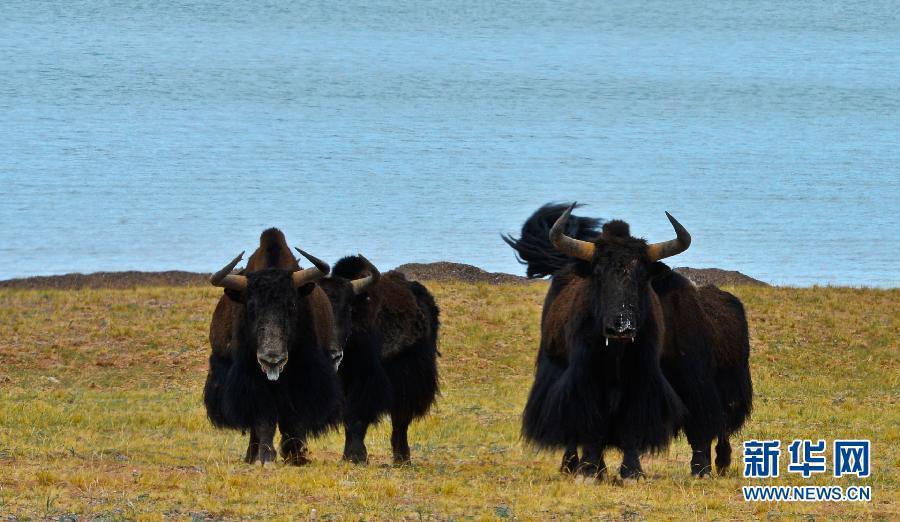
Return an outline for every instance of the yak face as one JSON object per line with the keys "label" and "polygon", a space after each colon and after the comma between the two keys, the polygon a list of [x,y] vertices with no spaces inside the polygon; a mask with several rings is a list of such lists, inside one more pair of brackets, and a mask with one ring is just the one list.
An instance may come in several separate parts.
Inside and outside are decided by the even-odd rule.
{"label": "yak face", "polygon": [[331,302],[334,321],[333,326],[332,345],[329,349],[334,367],[338,368],[343,357],[343,350],[352,330],[352,312],[355,295],[351,281],[341,277],[330,277],[317,282],[325,292]]}
{"label": "yak face", "polygon": [[595,313],[600,320],[600,327],[608,345],[609,339],[634,339],[651,312],[652,289],[650,285],[651,272],[655,262],[682,253],[690,246],[691,237],[687,230],[666,211],[667,216],[676,234],[676,239],[650,244],[644,240],[631,237],[628,224],[618,219],[605,224],[599,237],[593,241],[586,241],[565,235],[566,223],[577,204],[573,203],[556,221],[549,231],[550,242],[559,251],[573,258],[589,263],[592,271],[590,275],[594,292]]}
{"label": "yak face", "polygon": [[352,332],[353,326],[353,309],[360,299],[368,299],[367,293],[371,286],[378,282],[381,276],[377,268],[367,259],[362,255],[343,257],[335,266],[334,273],[329,277],[318,281],[319,285],[325,292],[331,302],[334,321],[333,341],[330,349],[333,362],[337,369],[343,357],[343,350]]}
{"label": "yak face", "polygon": [[608,340],[634,339],[638,334],[640,327],[646,319],[649,310],[650,280],[650,261],[646,254],[646,241],[630,237],[628,224],[621,221],[612,221],[603,226],[603,233],[596,242],[597,247],[595,256],[591,266],[593,286],[595,293],[596,313],[599,318],[603,336]]}
{"label": "yak face", "polygon": [[314,283],[329,273],[330,265],[299,249],[296,249],[313,264],[313,268],[299,269],[297,262],[290,253],[282,233],[274,228],[263,232],[260,238],[260,246],[251,257],[245,270],[235,273],[234,269],[243,257],[244,251],[209,278],[213,286],[224,288],[228,298],[244,305],[242,324],[242,343],[247,351],[255,351],[256,360],[270,381],[276,381],[287,362],[290,349],[294,344],[297,331],[299,299],[306,297],[315,287]]}
{"label": "yak face", "polygon": [[270,381],[277,380],[288,361],[289,354],[297,329],[298,290],[294,288],[291,270],[267,269],[247,274],[247,289],[243,291],[245,339],[255,350],[256,359],[261,369]]}

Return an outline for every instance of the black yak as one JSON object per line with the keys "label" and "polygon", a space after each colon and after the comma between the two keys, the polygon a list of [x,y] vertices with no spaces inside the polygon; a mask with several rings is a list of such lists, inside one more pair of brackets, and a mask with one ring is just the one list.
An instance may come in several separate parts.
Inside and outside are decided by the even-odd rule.
{"label": "black yak", "polygon": [[264,465],[275,460],[274,434],[277,426],[281,433],[281,453],[286,462],[297,465],[307,463],[307,438],[340,425],[342,396],[339,382],[328,354],[333,328],[333,317],[327,295],[314,283],[329,273],[328,265],[313,259],[314,268],[301,269],[289,249],[282,233],[275,228],[262,232],[259,248],[249,258],[246,269],[239,274],[230,273],[241,259],[243,253],[211,277],[211,283],[226,290],[216,307],[210,327],[211,354],[204,396],[208,417],[216,427],[242,430],[250,433],[245,462],[252,463],[258,460]]}
{"label": "black yak", "polygon": [[352,256],[338,260],[330,277],[318,281],[331,300],[335,319],[335,335],[343,340],[343,359],[338,370],[345,397],[344,421],[345,433],[344,459],[357,463],[366,463],[368,458],[365,437],[369,426],[379,421],[384,414],[390,413],[392,425],[391,440],[394,464],[405,464],[411,462],[407,433],[411,421],[426,414],[434,402],[438,390],[437,339],[439,324],[439,310],[431,294],[418,282],[408,281],[402,273],[392,271],[382,274],[362,256]]}
{"label": "black yak", "polygon": [[679,429],[684,431],[693,450],[691,473],[702,476],[710,474],[710,444],[718,436],[716,464],[722,472],[730,463],[729,435],[742,425],[751,408],[748,332],[743,309],[736,297],[709,286],[699,289],[659,261],[687,250],[691,240],[687,230],[667,213],[677,239],[654,244],[632,237],[627,223],[618,220],[605,223],[598,233],[599,220],[569,217],[574,206],[545,205],[524,223],[521,239],[504,238],[516,251],[531,277],[553,276],[543,309],[541,344],[537,360],[536,375],[523,416],[523,437],[542,448],[565,447],[561,470],[595,478],[605,473],[604,448],[613,446],[624,452],[620,473],[622,478],[641,477],[640,454],[664,448]]}

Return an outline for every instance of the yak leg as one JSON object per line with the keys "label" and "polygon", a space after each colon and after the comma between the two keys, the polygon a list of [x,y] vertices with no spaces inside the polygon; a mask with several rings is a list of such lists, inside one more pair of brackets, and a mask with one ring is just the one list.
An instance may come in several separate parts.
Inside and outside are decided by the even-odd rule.
{"label": "yak leg", "polygon": [[252,429],[250,430],[248,447],[245,456],[244,461],[249,464],[254,463],[259,457],[259,440],[255,431]]}
{"label": "yak leg", "polygon": [[280,448],[282,457],[286,463],[298,466],[309,463],[308,454],[308,448],[306,438],[306,430],[302,422],[297,418],[290,415],[281,414],[278,420],[278,426],[281,432],[281,441]]}
{"label": "yak leg", "polygon": [[620,475],[623,480],[628,479],[638,479],[644,476],[644,473],[640,461],[640,455],[636,449],[633,448],[623,449],[623,460],[620,469]]}
{"label": "yak leg", "polygon": [[282,433],[281,450],[282,456],[286,463],[298,466],[309,463],[309,452],[305,437],[301,435],[294,435]]}
{"label": "yak leg", "polygon": [[583,454],[576,470],[576,474],[581,480],[586,481],[595,482],[601,479],[605,475],[607,468],[603,457],[604,447],[601,443],[583,444]]}
{"label": "yak leg", "polygon": [[692,449],[691,472],[692,476],[702,477],[709,476],[711,472],[711,448],[712,440],[689,435],[688,440]]}
{"label": "yak leg", "polygon": [[257,446],[258,458],[264,467],[268,463],[274,461],[277,455],[274,446],[274,437],[276,426],[275,422],[266,421],[262,421],[252,428],[251,441],[251,446],[253,443],[253,437],[256,436]]}
{"label": "yak leg", "polygon": [[410,464],[410,450],[408,442],[408,428],[412,418],[406,415],[394,411],[391,415],[392,427],[391,442],[393,453],[393,461],[395,465]]}
{"label": "yak leg", "polygon": [[285,462],[289,464],[299,466],[309,463],[308,452],[308,447],[306,441],[306,437],[303,429],[295,425],[286,426],[282,425],[280,427],[282,436],[281,443],[281,454]]}
{"label": "yak leg", "polygon": [[562,462],[560,468],[560,472],[566,474],[574,474],[579,463],[578,456],[577,443],[568,443],[563,455]]}
{"label": "yak leg", "polygon": [[718,437],[718,441],[715,449],[716,451],[716,456],[715,463],[717,470],[720,475],[725,474],[730,466],[732,449],[727,434],[723,434]]}
{"label": "yak leg", "polygon": [[359,420],[345,421],[345,443],[343,459],[354,463],[361,464],[367,463],[367,450],[365,444],[365,438],[369,423]]}

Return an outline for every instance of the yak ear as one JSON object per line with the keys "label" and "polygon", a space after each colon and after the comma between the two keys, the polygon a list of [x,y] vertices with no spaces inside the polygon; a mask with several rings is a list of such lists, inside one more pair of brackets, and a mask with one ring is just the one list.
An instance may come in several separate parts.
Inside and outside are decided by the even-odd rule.
{"label": "yak ear", "polygon": [[230,289],[224,289],[224,294],[232,301],[241,304],[245,304],[246,300],[244,292]]}

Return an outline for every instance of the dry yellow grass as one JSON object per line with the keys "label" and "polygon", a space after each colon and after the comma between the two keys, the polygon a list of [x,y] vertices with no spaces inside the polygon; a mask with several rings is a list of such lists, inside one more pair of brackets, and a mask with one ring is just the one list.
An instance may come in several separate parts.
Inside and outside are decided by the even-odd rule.
{"label": "dry yellow grass", "polygon": [[[68,514],[111,519],[210,518],[307,518],[315,511],[319,519],[585,519],[740,519],[768,517],[898,519],[900,365],[898,355],[900,290],[736,288],[750,315],[756,412],[735,445],[735,468],[740,466],[739,443],[745,438],[870,438],[873,442],[872,477],[862,480],[785,476],[760,484],[871,484],[874,498],[871,503],[743,503],[739,486],[750,483],[736,472],[710,480],[694,480],[688,474],[689,448],[681,439],[665,454],[643,460],[648,479],[626,488],[612,483],[580,485],[556,472],[559,455],[531,451],[519,439],[519,417],[529,388],[539,335],[538,320],[546,284],[496,287],[459,283],[430,285],[443,311],[440,365],[443,393],[435,412],[410,430],[414,466],[392,468],[387,427],[379,426],[368,436],[371,464],[365,468],[339,462],[343,436],[337,433],[312,442],[313,464],[302,468],[282,466],[266,470],[240,462],[246,441],[239,433],[214,430],[205,419],[201,398],[208,348],[205,334],[218,291],[211,288],[141,288],[133,290],[0,291],[0,516],[55,519]],[[607,460],[617,466],[618,455]]]}

